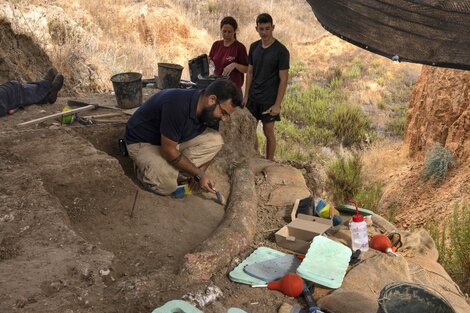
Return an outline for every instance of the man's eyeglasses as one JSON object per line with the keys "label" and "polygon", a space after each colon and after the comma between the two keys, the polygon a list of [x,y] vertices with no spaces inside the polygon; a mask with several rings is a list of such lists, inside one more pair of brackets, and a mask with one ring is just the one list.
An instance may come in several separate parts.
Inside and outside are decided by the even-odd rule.
{"label": "man's eyeglasses", "polygon": [[227,111],[223,109],[219,101],[217,101],[217,105],[218,105],[220,110],[221,110],[222,115],[222,119],[223,121],[227,121],[230,120],[230,115]]}

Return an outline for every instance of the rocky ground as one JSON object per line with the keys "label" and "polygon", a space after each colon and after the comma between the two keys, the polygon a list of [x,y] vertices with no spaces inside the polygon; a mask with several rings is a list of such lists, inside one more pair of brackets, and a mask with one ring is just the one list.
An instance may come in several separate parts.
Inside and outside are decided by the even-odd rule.
{"label": "rocky ground", "polygon": [[[237,112],[232,121],[221,129],[226,144],[210,170],[219,188],[229,201],[225,208],[215,202],[212,196],[198,194],[179,199],[158,196],[144,190],[134,178],[131,160],[118,154],[117,141],[123,134],[126,115],[108,118],[111,123],[101,122],[87,126],[75,123],[68,126],[53,120],[19,128],[19,123],[60,111],[67,99],[61,98],[55,105],[31,106],[1,120],[0,172],[2,176],[0,214],[0,311],[10,312],[148,312],[170,300],[180,298],[186,294],[204,292],[208,285],[218,286],[222,293],[218,300],[205,306],[205,312],[223,312],[230,307],[238,307],[250,312],[275,312],[283,302],[305,304],[303,298],[293,299],[276,292],[231,282],[227,274],[260,245],[283,250],[275,244],[274,233],[289,221],[288,216],[294,199],[307,195],[309,191],[301,171],[290,166],[259,161],[241,162],[254,157],[253,146],[254,123],[246,112]],[[396,280],[396,266],[409,268],[399,276],[401,280],[434,284],[455,306],[457,312],[465,312],[468,307],[456,287],[436,261],[437,255],[426,234],[413,235],[426,245],[418,249],[412,247],[396,260],[372,251],[364,255],[364,260],[378,260],[350,270],[344,283],[345,287],[335,291],[317,286],[314,296],[330,312],[345,312],[337,305],[342,303],[337,297],[349,301],[342,293],[356,290],[363,298],[363,313],[377,308],[378,293],[385,284]],[[80,99],[94,103],[115,105],[113,96],[109,94]],[[348,227],[342,226],[334,237],[348,246]],[[92,115],[107,114],[111,110],[99,109],[86,114]],[[436,272],[442,279],[437,282],[430,272]],[[155,90],[144,89],[146,97]],[[413,277],[415,270],[425,277]],[[369,282],[367,288],[359,288],[365,281]],[[416,263],[410,263],[410,254]]]}
{"label": "rocky ground", "polygon": [[[234,283],[228,279],[228,273],[259,246],[281,249],[275,244],[274,233],[289,221],[287,217],[294,199],[305,195],[306,190],[321,191],[322,175],[315,164],[295,170],[283,164],[247,163],[242,160],[258,158],[252,149],[255,135],[253,121],[246,113],[238,112],[229,124],[221,128],[226,144],[209,171],[229,202],[225,208],[214,202],[213,197],[199,194],[178,200],[153,194],[143,190],[134,177],[131,161],[118,153],[117,139],[123,136],[126,114],[105,118],[93,125],[62,125],[56,120],[19,128],[19,123],[60,111],[68,99],[60,98],[55,105],[32,106],[0,120],[0,312],[148,312],[170,300],[205,291],[208,285],[218,286],[223,294],[218,299],[205,307],[204,312],[223,312],[230,306],[242,308],[248,312],[275,312],[283,302],[305,304],[302,298],[293,299],[276,292]],[[409,281],[432,286],[448,299],[458,313],[470,311],[463,295],[438,263],[436,251],[427,233],[416,229],[430,220],[440,222],[449,214],[453,204],[468,197],[470,186],[468,176],[468,73],[463,71],[427,69],[419,83],[411,104],[407,145],[411,153],[401,151],[401,144],[388,151],[400,159],[396,167],[382,167],[390,154],[379,154],[365,159],[371,178],[385,182],[385,192],[382,202],[384,217],[393,203],[396,207],[395,219],[400,229],[416,230],[412,233],[401,230],[407,243],[396,259],[370,250],[365,254],[360,265],[349,269],[342,287],[335,291],[317,286],[314,295],[324,310],[330,312],[376,312],[379,292],[388,282]],[[67,82],[63,92],[104,92],[110,81],[99,77],[93,62],[73,53],[83,43],[94,45],[89,37],[54,47],[54,17],[73,22],[61,9],[14,11],[18,8],[9,3],[1,7],[2,15],[8,19],[0,21],[0,31],[3,35],[0,51],[0,77],[2,81],[10,80],[31,81],[41,76],[53,64],[44,49],[55,51],[55,65],[66,74]],[[439,142],[460,157],[460,165],[441,186],[420,180],[419,171],[422,165],[422,153],[432,142]],[[320,69],[339,64],[345,48],[329,35],[319,45],[301,44],[299,49],[307,53],[307,67]],[[362,82],[351,93],[370,98],[365,102],[374,102],[380,97],[380,90],[364,92],[371,86]],[[115,105],[115,97],[109,93],[79,98],[94,103]],[[341,226],[331,237],[349,246],[347,226]],[[116,111],[99,109],[82,115],[101,115]],[[147,18],[166,27],[166,20]],[[153,60],[155,51],[151,44],[148,49]],[[161,48],[168,54],[174,54],[174,49]],[[146,97],[156,90],[144,89]],[[199,40],[190,43],[200,49]],[[90,23],[93,34],[100,32]],[[100,61],[109,59],[96,54]],[[188,40],[181,43],[187,50]]]}

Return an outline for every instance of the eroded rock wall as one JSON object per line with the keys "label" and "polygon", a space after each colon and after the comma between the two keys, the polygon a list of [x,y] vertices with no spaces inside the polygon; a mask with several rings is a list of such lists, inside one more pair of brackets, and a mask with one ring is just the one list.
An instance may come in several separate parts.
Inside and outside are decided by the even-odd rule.
{"label": "eroded rock wall", "polygon": [[43,75],[52,64],[47,54],[29,37],[25,35],[17,34],[13,31],[9,22],[0,18],[0,84],[11,80],[26,81],[32,81],[41,78]]}
{"label": "eroded rock wall", "polygon": [[416,84],[410,100],[408,115],[408,119],[405,142],[409,149],[409,156],[414,157],[421,157],[427,148],[435,143],[439,143],[448,149],[462,162],[468,161],[470,156],[470,71],[448,69],[423,66],[422,72]]}

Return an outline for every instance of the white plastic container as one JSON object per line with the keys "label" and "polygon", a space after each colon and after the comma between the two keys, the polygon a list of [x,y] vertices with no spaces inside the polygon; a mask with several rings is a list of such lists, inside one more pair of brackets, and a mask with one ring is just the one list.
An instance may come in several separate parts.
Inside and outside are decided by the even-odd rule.
{"label": "white plastic container", "polygon": [[366,251],[369,249],[368,238],[368,231],[366,222],[364,221],[362,216],[358,216],[362,218],[362,221],[355,221],[356,216],[353,216],[353,220],[350,224],[351,235],[352,245],[352,250],[355,251],[359,249],[362,251]]}
{"label": "white plastic container", "polygon": [[356,207],[356,215],[353,216],[349,226],[350,227],[352,244],[352,250],[355,251],[359,249],[362,251],[368,251],[369,247],[368,231],[367,224],[364,220],[363,216],[359,214],[358,207],[355,202],[351,201],[351,203],[354,203]]}

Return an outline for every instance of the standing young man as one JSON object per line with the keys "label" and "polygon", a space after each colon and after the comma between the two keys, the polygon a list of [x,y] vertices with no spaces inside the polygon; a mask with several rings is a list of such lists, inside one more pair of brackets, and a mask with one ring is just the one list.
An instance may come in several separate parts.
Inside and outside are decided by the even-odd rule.
{"label": "standing young man", "polygon": [[[273,36],[274,25],[272,17],[266,13],[261,13],[256,20],[256,30],[259,34],[261,39],[251,44],[249,51],[248,62],[248,70],[246,79],[245,94],[243,101],[254,117],[263,124],[263,131],[266,138],[266,159],[273,160],[276,147],[276,141],[274,129],[275,121],[280,121],[281,104],[284,97],[287,86],[289,65],[289,50],[275,38]],[[256,141],[256,149],[258,149],[258,141]]]}

